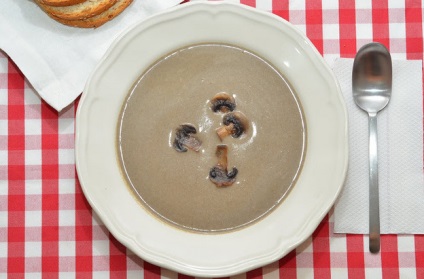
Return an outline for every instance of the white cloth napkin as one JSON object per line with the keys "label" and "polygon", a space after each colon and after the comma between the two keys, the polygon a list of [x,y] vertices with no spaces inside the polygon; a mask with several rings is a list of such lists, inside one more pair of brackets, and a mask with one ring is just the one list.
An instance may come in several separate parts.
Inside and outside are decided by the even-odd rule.
{"label": "white cloth napkin", "polygon": [[54,108],[59,111],[74,101],[83,90],[88,77],[113,40],[126,28],[159,11],[178,4],[182,0],[136,0],[120,15],[111,21],[96,29],[84,29],[65,26],[51,19],[31,0],[0,0],[0,48],[10,56],[42,98]]}
{"label": "white cloth napkin", "polygon": [[[378,143],[380,216],[381,234],[424,234],[424,195],[423,172],[423,118],[422,83],[422,61],[401,61],[393,60],[393,84],[392,97],[387,107],[378,114]],[[369,213],[368,200],[369,196],[368,157],[368,117],[366,113],[357,107],[352,98],[351,77],[352,73],[353,59],[336,59],[332,67],[339,81],[347,106],[349,118],[349,165],[347,177],[344,187],[334,209],[334,232],[339,233],[351,233],[368,234],[369,230],[368,220]]]}

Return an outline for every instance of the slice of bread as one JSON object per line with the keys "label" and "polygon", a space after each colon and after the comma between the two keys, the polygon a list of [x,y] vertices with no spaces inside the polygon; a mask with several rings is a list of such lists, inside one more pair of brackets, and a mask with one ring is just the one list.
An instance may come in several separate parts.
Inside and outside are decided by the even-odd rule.
{"label": "slice of bread", "polygon": [[87,1],[85,0],[39,0],[39,3],[51,6],[66,6],[75,5]]}
{"label": "slice of bread", "polygon": [[63,24],[70,26],[84,28],[96,28],[111,20],[117,16],[122,12],[130,5],[133,0],[118,0],[115,5],[114,5],[107,10],[100,14],[89,18],[78,20],[68,20],[60,18],[55,17],[51,15],[50,16],[54,19]]}
{"label": "slice of bread", "polygon": [[58,7],[46,5],[41,3],[41,0],[36,0],[39,5],[46,13],[55,17],[64,19],[69,20],[74,20],[83,19],[95,16],[103,12],[113,6],[118,0],[87,0],[81,3],[73,5],[68,6]]}

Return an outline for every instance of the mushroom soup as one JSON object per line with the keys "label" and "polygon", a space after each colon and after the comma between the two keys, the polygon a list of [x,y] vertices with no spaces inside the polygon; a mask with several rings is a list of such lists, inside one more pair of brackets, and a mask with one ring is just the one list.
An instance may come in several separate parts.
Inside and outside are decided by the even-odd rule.
{"label": "mushroom soup", "polygon": [[[124,175],[131,189],[140,201],[154,216],[185,229],[208,232],[227,231],[241,227],[260,219],[281,203],[300,173],[306,147],[306,127],[301,108],[296,95],[282,76],[268,63],[249,51],[231,46],[215,44],[206,44],[183,48],[159,60],[142,75],[131,91],[123,107],[118,131],[119,157]],[[227,118],[235,121],[225,122]]]}

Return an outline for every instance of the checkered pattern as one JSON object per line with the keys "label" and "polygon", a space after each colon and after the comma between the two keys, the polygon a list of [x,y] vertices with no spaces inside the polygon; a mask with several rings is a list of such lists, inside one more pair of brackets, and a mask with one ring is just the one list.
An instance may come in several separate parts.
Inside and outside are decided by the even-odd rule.
{"label": "checkered pattern", "polygon": [[[133,254],[114,239],[91,209],[83,195],[75,171],[74,146],[74,119],[77,102],[59,114],[41,100],[11,59],[0,51],[0,278],[161,278],[183,278],[187,277],[145,262]],[[394,59],[423,59],[423,0],[377,0],[369,1],[337,0],[240,0],[245,4],[276,14],[290,21],[307,35],[324,57],[353,57],[360,46],[371,41],[379,41],[389,48]],[[361,235],[333,235],[333,220],[331,211],[324,219],[311,237],[295,250],[277,262],[234,277],[241,278],[424,278],[424,236],[414,235],[401,236],[391,235],[382,236],[381,254],[375,255],[368,253],[368,237]]]}

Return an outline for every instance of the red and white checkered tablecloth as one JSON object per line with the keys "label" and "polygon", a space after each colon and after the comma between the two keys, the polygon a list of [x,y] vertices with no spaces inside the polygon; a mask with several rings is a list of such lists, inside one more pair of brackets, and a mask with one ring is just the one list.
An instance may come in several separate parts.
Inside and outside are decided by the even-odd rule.
{"label": "red and white checkered tablecloth", "polygon": [[[188,277],[153,265],[137,257],[114,239],[90,207],[81,191],[75,169],[74,146],[74,131],[76,103],[58,113],[40,98],[11,59],[4,53],[0,51],[0,278],[178,278]],[[369,1],[337,0],[243,0],[241,2],[276,14],[286,19],[305,32],[324,57],[353,57],[360,46],[371,41],[381,42],[389,48],[394,59],[423,59],[423,0],[375,0]],[[381,253],[373,255],[368,252],[368,237],[363,235],[342,235],[333,233],[333,219],[331,211],[324,219],[311,237],[284,258],[269,265],[234,277],[243,278],[424,278],[424,235],[382,235]]]}

